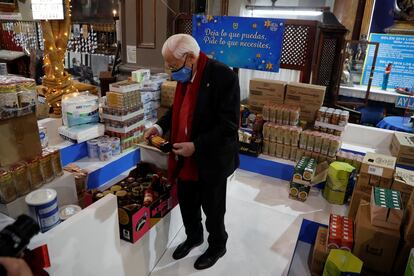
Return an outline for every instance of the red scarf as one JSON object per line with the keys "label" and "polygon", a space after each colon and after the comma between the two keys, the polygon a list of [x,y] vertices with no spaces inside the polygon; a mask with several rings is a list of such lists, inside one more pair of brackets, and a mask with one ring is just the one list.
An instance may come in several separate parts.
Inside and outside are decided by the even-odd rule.
{"label": "red scarf", "polygon": [[[194,112],[197,102],[197,97],[203,74],[208,58],[204,53],[200,52],[195,79],[191,84],[184,84],[178,81],[173,106],[172,124],[171,133],[171,143],[191,142],[192,126]],[[169,154],[168,166],[169,180],[174,183],[177,177],[181,180],[186,181],[198,181],[198,171],[194,157],[182,158],[181,164],[177,161],[174,153]]]}

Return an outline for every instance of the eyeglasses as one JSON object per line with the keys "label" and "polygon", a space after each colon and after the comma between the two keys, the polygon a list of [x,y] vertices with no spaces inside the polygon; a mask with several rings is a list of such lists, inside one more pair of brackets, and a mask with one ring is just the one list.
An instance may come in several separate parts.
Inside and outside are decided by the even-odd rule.
{"label": "eyeglasses", "polygon": [[168,64],[167,63],[166,67],[169,71],[174,72],[181,70],[185,65],[187,60],[188,54],[185,54],[185,59],[183,65],[179,67],[172,66]]}

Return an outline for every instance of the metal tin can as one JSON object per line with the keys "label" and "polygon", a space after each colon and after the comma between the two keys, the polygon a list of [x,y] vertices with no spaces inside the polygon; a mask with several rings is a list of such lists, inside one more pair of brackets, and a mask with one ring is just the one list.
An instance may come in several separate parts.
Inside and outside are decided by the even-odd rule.
{"label": "metal tin can", "polygon": [[113,137],[109,140],[111,140],[112,150],[112,156],[117,155],[119,155],[121,152],[121,143],[120,139],[121,138]]}
{"label": "metal tin can", "polygon": [[13,183],[12,173],[7,170],[3,169],[0,168],[0,202],[4,204],[10,203],[11,202],[17,198],[17,195],[15,187]]}
{"label": "metal tin can", "polygon": [[22,196],[30,192],[31,190],[30,184],[28,179],[27,164],[24,162],[18,162],[10,167],[14,182],[14,183],[16,190],[18,196]]}
{"label": "metal tin can", "polygon": [[35,158],[28,160],[28,167],[30,183],[32,189],[34,189],[38,188],[44,184],[44,181],[40,166],[39,159],[40,158]]}
{"label": "metal tin can", "polygon": [[99,150],[98,145],[99,141],[97,139],[94,139],[87,141],[87,145],[88,155],[89,158],[96,158],[96,160],[99,156]]}
{"label": "metal tin can", "polygon": [[53,180],[55,175],[54,174],[53,167],[51,159],[51,153],[44,151],[42,154],[42,155],[39,160],[39,162],[42,174],[44,179],[46,183],[51,181]]}
{"label": "metal tin can", "polygon": [[107,161],[112,158],[112,144],[110,143],[106,143],[106,142],[104,143],[100,143],[98,144],[99,150],[99,157],[100,161]]}
{"label": "metal tin can", "polygon": [[42,232],[46,232],[54,227],[60,223],[57,199],[57,194],[55,190],[51,189],[39,189],[28,194],[25,199],[26,203],[29,207],[32,214],[32,216],[36,218]]}

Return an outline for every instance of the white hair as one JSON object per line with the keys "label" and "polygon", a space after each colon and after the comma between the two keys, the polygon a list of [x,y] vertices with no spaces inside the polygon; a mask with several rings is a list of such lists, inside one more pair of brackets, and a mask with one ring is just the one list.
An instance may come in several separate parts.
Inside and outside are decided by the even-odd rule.
{"label": "white hair", "polygon": [[180,59],[186,54],[191,52],[192,53],[197,57],[198,57],[200,52],[200,48],[196,40],[191,36],[187,34],[177,34],[168,38],[165,42],[162,48],[162,54],[165,58],[167,50],[168,49],[176,59]]}

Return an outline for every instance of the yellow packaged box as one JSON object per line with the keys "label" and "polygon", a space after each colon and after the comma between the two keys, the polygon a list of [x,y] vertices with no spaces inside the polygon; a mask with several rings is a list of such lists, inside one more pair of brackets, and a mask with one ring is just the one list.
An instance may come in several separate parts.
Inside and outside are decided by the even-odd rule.
{"label": "yellow packaged box", "polygon": [[323,104],[325,96],[326,86],[321,86],[301,83],[292,82],[288,84],[286,89],[285,104],[299,105],[301,109],[301,119],[312,123],[315,119],[316,113]]}
{"label": "yellow packaged box", "polygon": [[395,132],[394,135],[391,145],[390,149],[393,156],[397,157],[397,163],[400,164],[409,165],[414,166],[414,134]]}
{"label": "yellow packaged box", "polygon": [[361,167],[361,173],[365,173],[376,176],[386,178],[393,178],[396,164],[396,158],[392,156],[385,155],[373,153],[367,153],[364,158]]}
{"label": "yellow packaged box", "polygon": [[173,103],[176,89],[177,83],[176,81],[165,81],[161,86],[161,106],[164,107],[170,107]]}

